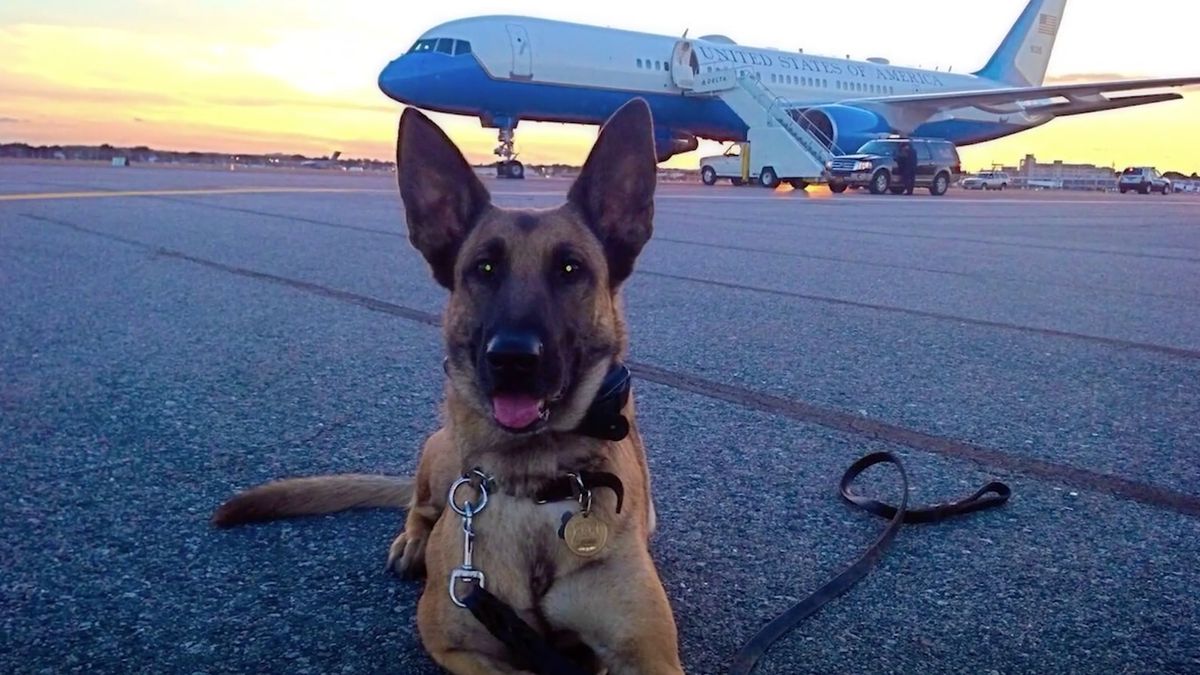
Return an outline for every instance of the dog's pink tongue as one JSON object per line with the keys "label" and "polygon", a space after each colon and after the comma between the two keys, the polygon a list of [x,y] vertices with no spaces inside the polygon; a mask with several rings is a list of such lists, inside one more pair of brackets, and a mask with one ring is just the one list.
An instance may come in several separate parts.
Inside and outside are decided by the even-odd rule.
{"label": "dog's pink tongue", "polygon": [[522,429],[530,425],[540,417],[540,400],[528,395],[516,394],[496,394],[492,399],[494,417],[502,425],[511,429]]}

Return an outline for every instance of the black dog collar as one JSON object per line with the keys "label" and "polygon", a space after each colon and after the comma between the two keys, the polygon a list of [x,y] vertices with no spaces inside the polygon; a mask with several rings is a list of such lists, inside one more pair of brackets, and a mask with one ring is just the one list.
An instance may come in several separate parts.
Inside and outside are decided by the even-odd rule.
{"label": "black dog collar", "polygon": [[622,481],[615,474],[607,472],[580,471],[574,474],[565,475],[547,483],[535,494],[534,499],[538,504],[579,499],[584,491],[589,491],[599,488],[607,488],[613,491],[617,498],[616,513],[620,514],[623,504],[624,490]]}
{"label": "black dog collar", "polygon": [[621,413],[629,398],[631,387],[631,373],[626,366],[618,362],[614,362],[602,383],[596,396],[575,432],[587,436],[610,441],[620,441],[627,437],[630,429],[629,423]]}

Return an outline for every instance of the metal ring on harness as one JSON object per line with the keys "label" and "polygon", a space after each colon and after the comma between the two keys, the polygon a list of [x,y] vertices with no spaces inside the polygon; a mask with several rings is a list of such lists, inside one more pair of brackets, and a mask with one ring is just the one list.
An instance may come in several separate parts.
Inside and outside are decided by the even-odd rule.
{"label": "metal ring on harness", "polygon": [[[453,483],[450,489],[448,501],[451,508],[459,515],[465,518],[474,516],[481,512],[487,504],[488,498],[487,484],[488,478],[482,471],[475,469],[469,474],[462,476]],[[465,485],[475,483],[477,478],[479,483],[475,486],[480,495],[478,504],[467,501],[461,508],[455,501],[455,496],[459,488]]]}

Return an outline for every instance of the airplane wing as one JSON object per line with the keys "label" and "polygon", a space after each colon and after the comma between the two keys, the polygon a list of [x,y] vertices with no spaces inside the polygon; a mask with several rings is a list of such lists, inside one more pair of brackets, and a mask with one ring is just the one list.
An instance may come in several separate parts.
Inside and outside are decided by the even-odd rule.
{"label": "airplane wing", "polygon": [[[844,100],[844,104],[877,105],[893,110],[929,115],[962,107],[1005,108],[996,112],[1018,112],[1022,109],[1017,103],[1031,103],[1023,108],[1026,112],[1059,115],[1067,115],[1134,106],[1181,98],[1181,94],[1169,93],[1113,98],[1104,95],[1116,92],[1200,85],[1200,77],[1178,77],[1055,85],[1035,87],[1017,87],[936,93],[873,97]],[[1050,99],[1065,99],[1064,101],[1046,102]]]}

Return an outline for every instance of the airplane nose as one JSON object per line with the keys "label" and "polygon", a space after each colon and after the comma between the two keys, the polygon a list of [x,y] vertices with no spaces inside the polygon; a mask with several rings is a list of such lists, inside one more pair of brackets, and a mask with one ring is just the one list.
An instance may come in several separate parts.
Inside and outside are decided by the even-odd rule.
{"label": "airplane nose", "polygon": [[383,68],[378,77],[378,85],[381,91],[389,97],[404,104],[437,109],[445,108],[444,112],[456,111],[460,108],[465,108],[464,113],[478,106],[480,85],[486,82],[486,77],[478,62],[470,55],[453,56],[442,53],[407,53],[392,61]]}
{"label": "airplane nose", "polygon": [[402,56],[388,63],[381,72],[378,79],[378,85],[383,92],[390,97],[401,102],[407,103],[411,102],[416,92],[412,91],[413,85],[415,85],[418,74],[411,59],[406,62],[406,57]]}

